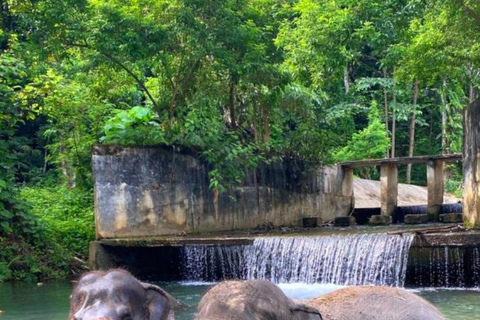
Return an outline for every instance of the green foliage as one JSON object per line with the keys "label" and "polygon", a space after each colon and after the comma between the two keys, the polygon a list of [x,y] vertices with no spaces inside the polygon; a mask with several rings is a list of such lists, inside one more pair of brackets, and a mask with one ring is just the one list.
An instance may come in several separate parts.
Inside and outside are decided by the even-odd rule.
{"label": "green foliage", "polygon": [[[72,258],[76,257],[85,260],[88,256],[88,242],[94,239],[92,194],[88,191],[70,190],[64,187],[22,187],[18,197],[19,201],[31,204],[26,209],[30,221],[34,222],[29,229],[35,236],[16,236],[0,238],[1,247],[0,252],[0,282],[8,280],[21,280],[34,281],[40,278],[64,276],[82,267]],[[25,234],[27,230],[23,225],[21,231]]]}
{"label": "green foliage", "polygon": [[[414,154],[460,153],[462,147],[462,111],[480,87],[479,2],[472,0],[287,0],[235,0],[213,1],[161,0],[130,1],[110,0],[56,0],[8,1],[0,6],[0,237],[5,249],[1,251],[0,275],[5,279],[43,275],[64,274],[73,251],[83,256],[86,241],[91,238],[91,149],[97,143],[129,145],[169,145],[193,148],[210,164],[211,189],[223,192],[239,183],[247,170],[274,159],[291,158],[316,163],[384,157],[393,146],[398,157],[409,153],[410,119],[415,116]],[[412,181],[425,181],[425,169],[414,168]],[[458,176],[447,182],[447,188],[453,191],[461,180]],[[19,185],[36,185],[33,189],[25,188],[18,197]],[[43,258],[40,250],[59,252]],[[414,103],[414,82],[420,86]],[[32,209],[24,200],[32,202]]]}
{"label": "green foliage", "polygon": [[104,129],[105,134],[100,141],[106,144],[137,145],[154,145],[163,144],[166,142],[160,126],[158,122],[158,116],[149,108],[136,106],[126,111],[119,111],[116,115],[106,122]]}
{"label": "green foliage", "polygon": [[452,194],[456,197],[460,199],[463,199],[463,181],[461,180],[447,180],[445,183],[445,191]]}
{"label": "green foliage", "polygon": [[0,237],[10,237],[15,234],[35,241],[37,236],[35,228],[35,223],[26,212],[28,206],[22,201],[16,198],[17,192],[15,177],[16,168],[22,166],[23,146],[24,138],[17,136],[19,124],[23,121],[22,116],[23,111],[18,105],[18,96],[23,89],[26,81],[27,74],[25,66],[22,61],[18,59],[10,52],[6,52],[0,55],[0,171]]}
{"label": "green foliage", "polygon": [[337,152],[336,152],[334,157],[338,161],[344,161],[368,159],[373,159],[384,158],[390,145],[388,138],[386,136],[385,124],[380,121],[376,102],[373,100],[369,114],[369,122],[367,127],[359,132],[354,134],[352,138],[346,146]]}
{"label": "green foliage", "polygon": [[246,170],[254,168],[264,159],[261,155],[257,155],[257,151],[253,144],[245,145],[241,143],[235,135],[229,133],[220,140],[217,140],[216,143],[202,153],[202,157],[206,159],[209,163],[213,164],[213,169],[209,172],[210,182],[210,188],[221,193],[232,187],[239,185],[243,180]]}
{"label": "green foliage", "polygon": [[463,199],[463,189],[462,168],[462,164],[448,164],[445,166],[445,170],[448,176],[445,180],[445,192],[449,193],[453,195],[459,199]]}
{"label": "green foliage", "polygon": [[[31,58],[32,65],[38,65],[34,85],[27,87],[26,102],[38,116],[48,116],[47,125],[43,128],[48,151],[47,162],[60,170],[69,184],[91,187],[89,153],[92,145],[99,142],[132,145],[168,144],[192,147],[203,152],[217,171],[211,172],[225,180],[238,181],[236,174],[219,172],[228,171],[227,158],[235,162],[232,166],[244,171],[253,164],[224,151],[224,147],[252,158],[291,157],[319,163],[332,161],[332,153],[351,142],[354,132],[367,128],[370,100],[383,101],[386,93],[388,105],[379,112],[380,121],[389,122],[395,113],[399,128],[415,115],[417,124],[431,127],[430,134],[419,134],[418,144],[436,152],[443,141],[447,141],[447,150],[458,150],[459,108],[449,108],[447,131],[430,121],[432,107],[441,104],[440,95],[420,94],[418,104],[412,104],[412,80],[421,79],[425,85],[436,86],[442,78],[426,69],[429,63],[421,54],[435,42],[442,41],[433,27],[445,28],[454,17],[447,6],[436,7],[414,1],[363,1],[297,0],[281,3],[271,0],[223,1],[219,3],[192,1],[146,1],[141,4],[116,1],[65,2],[42,0],[23,4],[12,10],[20,26],[36,26],[25,41],[35,54]],[[396,146],[397,155],[406,155],[408,136],[399,131]],[[434,63],[460,61],[439,50]],[[465,105],[462,97],[454,101],[448,93],[449,106]],[[436,21],[435,12],[444,12]],[[395,133],[385,132],[389,139]],[[34,50],[39,45],[45,50]]]}
{"label": "green foliage", "polygon": [[69,251],[68,256],[76,255],[83,258],[88,256],[88,245],[94,238],[93,195],[91,191],[84,191],[80,189],[68,189],[64,187],[55,186],[57,187],[22,187],[19,198],[32,204],[30,212],[39,222],[45,230],[49,243],[55,243]]}

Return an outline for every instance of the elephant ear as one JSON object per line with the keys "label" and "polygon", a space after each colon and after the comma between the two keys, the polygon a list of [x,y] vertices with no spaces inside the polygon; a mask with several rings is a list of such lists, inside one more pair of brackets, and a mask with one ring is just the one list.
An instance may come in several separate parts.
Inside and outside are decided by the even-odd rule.
{"label": "elephant ear", "polygon": [[299,317],[298,319],[312,320],[323,320],[322,316],[319,310],[315,308],[300,303],[296,303],[292,310],[293,313],[300,313],[304,315],[304,316]]}
{"label": "elephant ear", "polygon": [[174,310],[182,305],[180,302],[164,290],[158,286],[152,284],[142,283],[147,293],[147,306],[149,314],[148,320],[174,320]]}

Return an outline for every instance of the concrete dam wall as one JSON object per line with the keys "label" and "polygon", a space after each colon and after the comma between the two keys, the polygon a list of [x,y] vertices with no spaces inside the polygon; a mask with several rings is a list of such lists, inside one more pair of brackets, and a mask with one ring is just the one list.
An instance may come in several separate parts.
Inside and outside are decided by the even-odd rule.
{"label": "concrete dam wall", "polygon": [[276,227],[291,226],[301,226],[304,218],[317,218],[317,222],[333,220],[335,217],[348,215],[353,208],[353,190],[341,190],[342,174],[336,167],[323,167],[310,165],[301,161],[285,160],[263,165],[254,170],[248,171],[244,180],[239,186],[223,194],[217,195],[209,188],[209,179],[208,172],[212,168],[193,151],[189,150],[178,151],[167,147],[137,148],[110,146],[95,146],[92,157],[94,178],[96,233],[98,239],[111,238],[146,237],[177,234],[252,229],[267,223]]}

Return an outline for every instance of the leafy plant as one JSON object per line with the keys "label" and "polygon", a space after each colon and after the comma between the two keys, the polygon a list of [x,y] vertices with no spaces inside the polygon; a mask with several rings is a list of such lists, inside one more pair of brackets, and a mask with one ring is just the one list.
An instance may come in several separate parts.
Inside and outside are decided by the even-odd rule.
{"label": "leafy plant", "polygon": [[116,115],[106,122],[104,129],[105,136],[100,141],[106,144],[137,145],[154,145],[163,144],[166,142],[161,128],[158,121],[158,116],[150,108],[137,106],[125,111],[119,111]]}
{"label": "leafy plant", "polygon": [[65,187],[22,187],[19,198],[30,203],[31,203],[31,214],[36,217],[45,229],[45,235],[49,238],[48,243],[55,243],[69,251],[68,256],[70,257],[74,255],[84,258],[88,256],[88,245],[94,238],[93,195],[90,191],[86,191],[79,189],[69,189]]}
{"label": "leafy plant", "polygon": [[0,281],[15,280],[35,281],[41,278],[62,277],[74,272],[81,271],[84,266],[80,265],[74,258],[86,260],[88,256],[88,244],[94,237],[93,208],[91,191],[73,190],[63,187],[22,187],[17,197],[18,201],[29,203],[28,210],[29,214],[24,214],[30,222],[28,228],[24,222],[13,224],[18,232],[8,237],[0,237]]}
{"label": "leafy plant", "polygon": [[345,161],[367,159],[383,158],[390,145],[385,133],[385,124],[380,121],[376,102],[374,100],[371,105],[368,118],[370,119],[367,127],[359,132],[355,133],[347,145],[337,152],[334,157],[338,161]]}

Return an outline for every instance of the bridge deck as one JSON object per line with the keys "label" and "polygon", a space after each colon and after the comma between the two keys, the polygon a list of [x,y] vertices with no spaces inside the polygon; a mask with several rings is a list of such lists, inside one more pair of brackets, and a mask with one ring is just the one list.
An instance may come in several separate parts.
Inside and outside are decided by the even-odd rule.
{"label": "bridge deck", "polygon": [[384,164],[425,164],[431,161],[452,162],[462,161],[462,154],[451,154],[447,155],[425,156],[403,157],[390,158],[354,161],[341,162],[337,164],[344,167],[358,168],[363,167],[367,167],[376,166]]}

